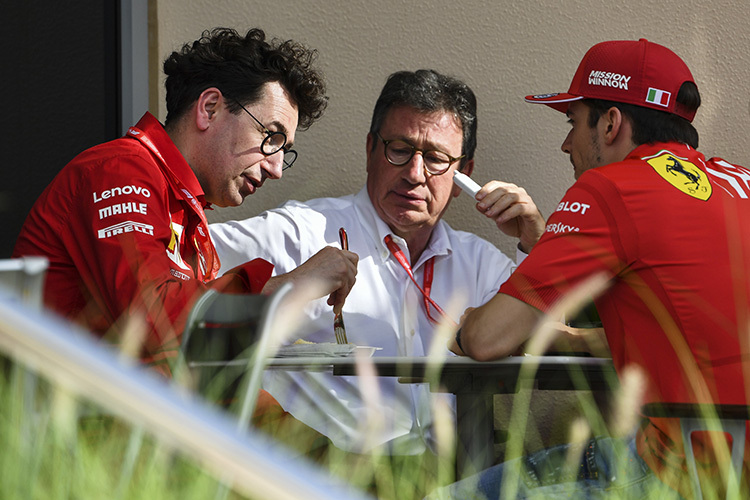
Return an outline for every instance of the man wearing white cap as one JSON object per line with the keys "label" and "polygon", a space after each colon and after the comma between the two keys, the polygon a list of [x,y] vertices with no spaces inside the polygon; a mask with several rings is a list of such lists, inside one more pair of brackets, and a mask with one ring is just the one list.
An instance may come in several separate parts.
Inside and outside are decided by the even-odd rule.
{"label": "man wearing white cap", "polygon": [[[697,149],[699,135],[691,123],[701,99],[689,68],[673,51],[643,39],[636,41],[613,41],[596,44],[584,55],[567,93],[527,96],[527,102],[542,103],[567,114],[572,128],[561,145],[574,167],[576,180],[547,222],[547,230],[534,249],[490,302],[466,315],[451,349],[483,361],[507,356],[528,340],[538,321],[562,297],[594,275],[605,275],[608,286],[595,300],[618,373],[627,367],[638,367],[645,377],[645,402],[724,403],[747,404],[748,333],[750,285],[750,234],[744,222],[750,218],[750,171],[717,158],[706,159]],[[561,463],[567,451],[552,449],[521,459],[521,474],[509,474],[507,462],[437,493],[436,498],[497,498],[508,481],[518,481],[516,498],[542,494],[548,499],[557,495],[591,498],[621,489],[636,498],[690,496],[679,424],[672,419],[644,419],[634,438],[621,442],[608,437],[591,440],[574,475],[566,477]],[[716,463],[709,444],[703,451],[704,476],[709,478]]]}

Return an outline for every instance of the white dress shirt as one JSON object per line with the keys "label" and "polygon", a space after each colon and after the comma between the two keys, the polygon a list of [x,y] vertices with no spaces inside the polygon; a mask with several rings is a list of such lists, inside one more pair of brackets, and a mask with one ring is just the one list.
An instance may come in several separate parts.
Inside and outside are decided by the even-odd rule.
{"label": "white dress shirt", "polygon": [[[341,226],[347,230],[350,251],[359,254],[357,279],[342,308],[348,340],[352,344],[382,348],[374,356],[424,356],[429,352],[435,326],[426,316],[422,295],[384,243],[384,237],[390,233],[410,263],[409,251],[403,239],[393,234],[376,212],[364,187],[359,193],[339,198],[321,198],[302,203],[293,200],[250,219],[209,225],[210,232],[221,260],[223,272],[254,258],[264,258],[275,265],[274,276],[291,271],[326,246],[340,247],[338,231]],[[294,417],[329,437],[336,446],[346,451],[362,452],[374,446],[388,443],[397,454],[419,454],[428,446],[433,447],[431,428],[431,399],[443,395],[429,394],[426,384],[399,384],[395,377],[378,377],[381,392],[376,413],[382,420],[382,427],[363,429],[369,415],[356,377],[335,376],[329,373],[307,373],[267,369],[262,386]],[[413,270],[417,282],[422,286],[424,264],[434,256],[434,275],[431,298],[446,311],[454,311],[456,324],[466,307],[482,305],[495,295],[515,264],[493,245],[473,234],[452,229],[440,220]],[[305,312],[309,318],[297,337],[314,342],[334,342],[332,307],[322,298],[309,304]],[[442,348],[446,355],[453,355],[446,348]]]}

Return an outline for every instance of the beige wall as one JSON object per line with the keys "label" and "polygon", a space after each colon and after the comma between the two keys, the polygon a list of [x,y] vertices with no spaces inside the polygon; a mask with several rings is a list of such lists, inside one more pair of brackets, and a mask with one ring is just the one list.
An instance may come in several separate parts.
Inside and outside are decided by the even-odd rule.
{"label": "beige wall", "polygon": [[[416,2],[344,0],[292,1],[202,0],[157,0],[158,31],[156,44],[160,61],[184,42],[197,38],[205,27],[228,26],[243,31],[250,27],[262,27],[270,36],[295,39],[319,50],[319,63],[328,80],[330,103],[324,118],[298,137],[295,146],[300,155],[296,165],[279,181],[270,182],[238,208],[217,210],[209,216],[212,221],[251,216],[289,199],[336,196],[355,191],[364,183],[365,139],[374,102],[388,74],[403,69],[431,68],[459,77],[471,85],[479,99],[479,140],[475,178],[481,183],[496,178],[524,185],[547,217],[572,181],[572,166],[558,148],[568,130],[565,116],[546,107],[522,102],[525,94],[566,90],[579,60],[590,46],[602,40],[646,38],[670,47],[688,63],[702,92],[703,104],[695,123],[701,135],[701,150],[708,156],[718,156],[750,167],[750,112],[747,83],[750,79],[750,30],[746,28],[750,12],[748,0],[688,0],[644,1],[554,0],[521,2],[465,0]],[[454,227],[477,232],[513,256],[513,243],[474,210],[472,201],[464,195],[454,200],[446,218]],[[159,103],[164,101],[163,84],[159,77]],[[164,119],[165,109],[161,103],[158,117]]]}

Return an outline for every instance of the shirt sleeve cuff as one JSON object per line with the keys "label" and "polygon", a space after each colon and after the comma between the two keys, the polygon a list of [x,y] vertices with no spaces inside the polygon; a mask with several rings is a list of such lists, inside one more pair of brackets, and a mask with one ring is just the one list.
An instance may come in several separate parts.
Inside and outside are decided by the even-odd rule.
{"label": "shirt sleeve cuff", "polygon": [[528,254],[521,249],[520,244],[521,243],[518,243],[516,249],[516,266],[519,266],[528,255]]}

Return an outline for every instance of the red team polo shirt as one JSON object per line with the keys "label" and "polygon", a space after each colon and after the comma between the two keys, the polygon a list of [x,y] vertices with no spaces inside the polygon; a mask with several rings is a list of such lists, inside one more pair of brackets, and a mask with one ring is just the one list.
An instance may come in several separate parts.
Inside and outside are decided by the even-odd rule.
{"label": "red team polo shirt", "polygon": [[65,316],[82,324],[96,334],[118,336],[118,322],[136,312],[145,312],[149,329],[142,355],[145,361],[159,362],[176,354],[185,319],[194,300],[210,286],[231,286],[233,290],[259,293],[271,273],[272,264],[259,259],[231,271],[231,277],[214,282],[220,262],[209,236],[204,210],[208,207],[201,187],[192,170],[159,122],[148,112],[125,137],[96,146],[80,154],[64,167],[36,202],[25,222],[16,244],[13,256],[43,255],[50,260],[44,291],[46,305]]}
{"label": "red team polo shirt", "polygon": [[[548,221],[545,234],[522,264],[500,290],[546,312],[562,295],[594,273],[605,272],[612,278],[611,287],[595,301],[611,350],[617,371],[630,364],[641,365],[648,378],[646,401],[747,403],[742,355],[747,363],[750,284],[750,198],[750,171],[717,158],[706,160],[702,154],[683,144],[665,143],[637,147],[624,161],[588,171],[570,188]],[[664,446],[671,446],[655,420],[640,434],[639,451],[654,470],[659,470],[668,458]]]}

